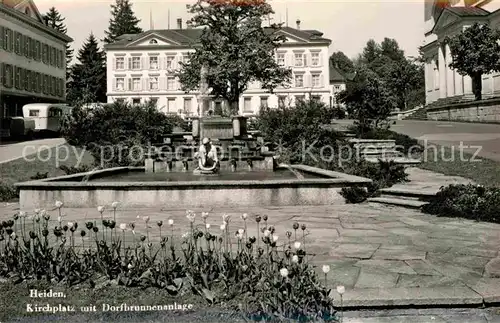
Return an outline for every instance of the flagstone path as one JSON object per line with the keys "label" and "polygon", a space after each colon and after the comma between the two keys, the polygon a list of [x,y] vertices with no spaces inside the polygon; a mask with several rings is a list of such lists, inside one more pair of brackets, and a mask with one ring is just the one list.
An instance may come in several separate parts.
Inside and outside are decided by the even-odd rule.
{"label": "flagstone path", "polygon": [[[249,213],[248,228],[249,235],[257,235],[257,224],[252,219],[255,214],[268,215],[270,224],[274,225],[281,243],[288,243],[285,232],[292,231],[292,225],[295,221],[306,225],[305,238],[305,247],[313,263],[317,264],[320,274],[322,265],[327,264],[331,266],[327,284],[333,287],[343,285],[346,289],[343,299],[343,306],[350,308],[380,306],[480,305],[500,302],[500,225],[460,219],[435,217],[412,210],[375,204],[360,204],[356,205],[320,206],[259,207],[204,210],[194,210],[198,215],[196,222],[201,225],[200,211],[210,211],[208,223],[212,224],[210,231],[218,233],[223,212],[231,215],[230,230],[234,232],[245,225],[240,214]],[[135,221],[137,234],[145,234],[144,221],[136,217],[149,216],[151,226],[149,230],[151,239],[159,240],[159,232],[156,221],[163,220],[165,226],[168,219],[174,219],[174,234],[179,236],[186,232],[189,226],[183,209],[119,209],[116,215],[118,223]],[[64,221],[78,221],[83,228],[83,221],[100,218],[96,209],[63,209]],[[16,212],[17,204],[0,206],[0,220],[9,218]],[[296,239],[301,240],[303,232],[299,228]],[[109,218],[113,216],[109,208],[104,215]],[[58,215],[55,211],[51,211],[52,220]],[[171,231],[164,227],[163,234]],[[335,292],[335,301],[340,301]]]}

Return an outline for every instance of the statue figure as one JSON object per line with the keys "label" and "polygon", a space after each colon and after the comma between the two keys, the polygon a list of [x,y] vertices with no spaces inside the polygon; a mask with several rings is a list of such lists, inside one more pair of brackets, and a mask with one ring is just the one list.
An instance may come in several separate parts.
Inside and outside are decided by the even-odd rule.
{"label": "statue figure", "polygon": [[212,145],[211,141],[207,138],[203,138],[202,143],[199,148],[197,154],[196,152],[195,158],[198,158],[198,168],[193,172],[204,174],[212,174],[218,172],[219,166],[219,160],[216,147]]}

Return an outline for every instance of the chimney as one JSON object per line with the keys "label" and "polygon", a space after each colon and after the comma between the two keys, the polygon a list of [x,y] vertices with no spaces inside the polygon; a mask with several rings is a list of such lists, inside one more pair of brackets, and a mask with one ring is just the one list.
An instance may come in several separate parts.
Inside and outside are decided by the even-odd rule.
{"label": "chimney", "polygon": [[300,23],[301,23],[300,19],[297,19],[296,22],[296,29],[300,30]]}
{"label": "chimney", "polygon": [[182,20],[183,19],[179,18],[177,20],[177,29],[182,29]]}

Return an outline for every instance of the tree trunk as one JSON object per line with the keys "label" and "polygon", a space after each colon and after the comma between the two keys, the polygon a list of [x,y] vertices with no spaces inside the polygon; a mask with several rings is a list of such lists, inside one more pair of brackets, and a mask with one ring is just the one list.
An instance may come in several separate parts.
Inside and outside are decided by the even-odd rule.
{"label": "tree trunk", "polygon": [[239,113],[239,100],[235,101],[233,101],[229,102],[230,109],[229,114],[230,116],[234,115],[238,115]]}
{"label": "tree trunk", "polygon": [[475,96],[475,100],[479,101],[480,100],[482,99],[482,75],[481,73],[477,73],[471,76],[472,80],[473,93]]}

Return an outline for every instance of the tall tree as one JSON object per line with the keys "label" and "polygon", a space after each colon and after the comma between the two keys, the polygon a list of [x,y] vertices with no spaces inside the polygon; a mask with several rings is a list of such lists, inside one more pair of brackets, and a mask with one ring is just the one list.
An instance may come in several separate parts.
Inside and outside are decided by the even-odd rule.
{"label": "tall tree", "polygon": [[70,74],[71,80],[69,84],[67,99],[71,104],[98,102],[106,102],[106,90],[107,92],[106,76],[105,57],[104,52],[100,50],[97,40],[92,32],[79,51],[77,56],[78,62],[72,66]]}
{"label": "tall tree", "polygon": [[372,64],[375,61],[381,56],[381,52],[380,45],[372,39],[370,39],[365,46],[363,50],[362,56],[363,58],[363,62],[368,65]]}
{"label": "tall tree", "polygon": [[105,31],[105,37],[103,41],[107,44],[114,42],[119,36],[126,34],[136,34],[144,32],[138,25],[140,21],[135,15],[132,9],[132,5],[129,0],[116,0],[116,3],[111,5],[111,17],[109,21],[109,27],[107,31]]}
{"label": "tall tree", "polygon": [[368,125],[370,121],[375,121],[375,127],[381,121],[386,119],[391,111],[397,107],[396,99],[385,83],[383,79],[365,65],[361,65],[356,72],[356,76],[352,82],[348,81],[347,89],[338,94],[338,100],[346,105],[349,113],[357,119],[364,126]]}
{"label": "tall tree", "polygon": [[[472,78],[473,90],[476,100],[481,100],[482,96],[482,75],[500,71],[500,34],[497,30],[493,30],[487,25],[475,23],[471,26],[460,33],[451,37],[446,38],[445,42],[449,45],[451,51],[452,63],[448,65],[454,69],[461,75],[467,75]],[[446,69],[440,66],[440,72]]]}
{"label": "tall tree", "polygon": [[386,79],[387,84],[397,98],[398,107],[404,107],[405,110],[425,103],[425,97],[422,98],[423,91],[421,90],[425,88],[424,78],[425,80],[423,64],[404,58],[404,60],[394,61],[389,67]]}
{"label": "tall tree", "polygon": [[398,42],[394,39],[391,39],[386,37],[381,43],[380,45],[381,55],[389,58],[393,61],[401,61],[405,60],[404,50],[400,49]]}
{"label": "tall tree", "polygon": [[350,74],[354,72],[355,70],[353,62],[341,51],[339,51],[334,53],[330,56],[330,60],[333,65],[334,66],[341,72],[344,74]]}
{"label": "tall tree", "polygon": [[187,64],[181,63],[182,67],[177,73],[183,90],[187,92],[198,89],[200,84],[200,73],[202,66],[208,69],[206,76],[210,94],[217,98],[224,98],[230,107],[229,113],[234,114],[239,112],[238,105],[240,96],[251,82],[259,82],[262,88],[272,92],[276,87],[289,82],[292,71],[279,65],[275,60],[275,50],[286,40],[284,36],[277,34],[281,26],[274,24],[269,27],[263,27],[263,23],[273,11],[270,5],[264,0],[230,0],[226,1],[214,0],[199,0],[188,8],[193,17],[188,23],[193,27],[203,27],[199,43]]}
{"label": "tall tree", "polygon": [[[61,16],[61,15],[55,7],[51,7],[48,11],[43,17],[47,26],[53,28],[59,32],[67,35],[67,28],[64,22],[65,18]],[[66,63],[67,69],[70,64],[72,60],[74,51],[73,51],[68,43],[66,46]]]}

